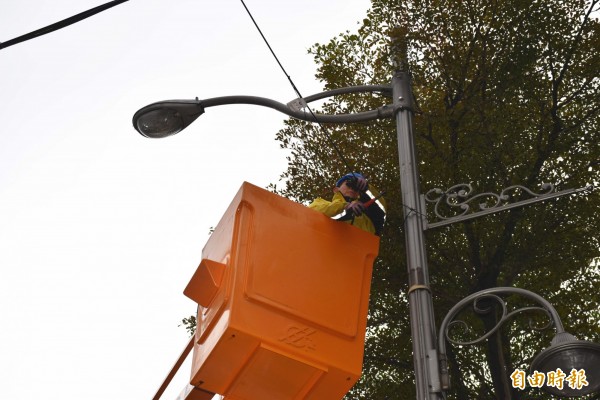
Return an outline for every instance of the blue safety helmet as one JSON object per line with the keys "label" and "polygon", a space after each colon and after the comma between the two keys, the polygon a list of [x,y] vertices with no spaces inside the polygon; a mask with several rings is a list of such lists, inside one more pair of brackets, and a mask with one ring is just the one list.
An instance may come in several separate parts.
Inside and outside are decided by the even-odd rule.
{"label": "blue safety helmet", "polygon": [[336,187],[340,187],[343,183],[344,182],[348,180],[352,180],[353,181],[357,179],[355,178],[361,178],[366,179],[362,174],[354,172],[355,173],[350,173],[343,176],[336,182]]}

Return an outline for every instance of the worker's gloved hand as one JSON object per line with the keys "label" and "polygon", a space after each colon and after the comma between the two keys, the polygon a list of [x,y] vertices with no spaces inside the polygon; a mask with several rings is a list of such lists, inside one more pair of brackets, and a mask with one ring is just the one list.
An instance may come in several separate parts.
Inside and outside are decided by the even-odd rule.
{"label": "worker's gloved hand", "polygon": [[365,206],[361,202],[357,201],[354,201],[350,203],[345,207],[346,212],[349,212],[356,216],[358,216],[362,215],[365,210]]}
{"label": "worker's gloved hand", "polygon": [[363,177],[362,176],[358,176],[355,178],[355,182],[354,185],[358,192],[365,192],[368,188],[368,184],[367,180]]}

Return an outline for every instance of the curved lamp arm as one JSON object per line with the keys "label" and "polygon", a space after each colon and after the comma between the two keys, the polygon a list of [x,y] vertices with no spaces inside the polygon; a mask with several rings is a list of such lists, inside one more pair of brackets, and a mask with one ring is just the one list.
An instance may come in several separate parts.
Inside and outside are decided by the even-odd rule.
{"label": "curved lamp arm", "polygon": [[309,102],[342,94],[366,92],[374,92],[391,93],[391,86],[377,85],[363,85],[332,90],[316,94],[303,99],[297,99],[285,104],[266,98],[254,96],[227,96],[198,100],[170,100],[153,103],[138,110],[133,117],[134,128],[145,137],[154,138],[160,138],[170,136],[179,132],[190,124],[203,113],[206,108],[216,106],[234,104],[248,104],[262,106],[274,109],[294,118],[310,122],[337,123],[345,123],[362,122],[384,118],[390,118],[394,116],[393,106],[387,105],[374,110],[350,114],[338,114],[334,115],[314,113],[301,111]]}
{"label": "curved lamp arm", "polygon": [[[467,345],[479,343],[485,340],[494,333],[506,322],[515,315],[523,312],[534,311],[541,311],[547,313],[552,323],[543,328],[555,327],[557,335],[564,334],[565,332],[562,322],[555,308],[547,300],[533,292],[521,288],[505,287],[497,287],[480,291],[472,294],[463,299],[452,308],[445,317],[440,327],[438,338],[439,357],[442,389],[449,390],[449,377],[446,353],[446,340],[456,344]],[[466,306],[472,303],[476,311],[487,312],[478,307],[478,302],[483,299],[492,299],[497,301],[503,307],[503,314],[496,326],[477,339],[467,342],[458,342],[449,338],[448,333],[449,328],[455,324],[459,324],[466,329],[466,324],[462,321],[452,321]],[[526,307],[507,313],[506,304],[498,295],[517,294],[530,299],[542,306],[540,307]]]}

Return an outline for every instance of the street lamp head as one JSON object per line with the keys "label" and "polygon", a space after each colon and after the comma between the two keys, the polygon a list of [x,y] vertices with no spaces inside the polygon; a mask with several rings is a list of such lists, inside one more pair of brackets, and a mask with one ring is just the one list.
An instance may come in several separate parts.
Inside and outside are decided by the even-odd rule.
{"label": "street lamp head", "polygon": [[582,396],[600,391],[600,344],[579,340],[569,333],[563,332],[557,334],[552,341],[550,346],[537,355],[533,361],[530,368],[532,373],[535,371],[540,372],[548,376],[548,373],[556,373],[559,367],[568,378],[573,370],[575,371],[571,381],[565,381],[561,388],[547,384],[543,386],[543,390],[556,396],[563,397]]}
{"label": "street lamp head", "polygon": [[133,127],[142,135],[149,138],[162,138],[173,135],[179,132],[189,125],[197,118],[204,113],[204,109],[199,100],[170,100],[153,103],[138,110],[133,117]]}

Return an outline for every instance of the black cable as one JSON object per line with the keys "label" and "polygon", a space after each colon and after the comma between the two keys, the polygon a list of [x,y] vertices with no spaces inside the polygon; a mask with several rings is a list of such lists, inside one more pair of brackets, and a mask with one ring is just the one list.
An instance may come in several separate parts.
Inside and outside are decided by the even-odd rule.
{"label": "black cable", "polygon": [[[292,87],[299,99],[303,99],[303,97],[297,88],[292,79],[283,66],[276,55],[248,8],[244,2],[244,0],[240,0],[258,31],[278,64],[281,69],[289,81]],[[346,159],[341,151],[338,147],[333,140],[331,136],[321,123],[317,119],[314,113],[310,107],[306,103],[306,107],[310,114],[323,132],[324,132],[326,137],[330,144],[335,150],[337,154],[348,170],[354,175],[354,169]]]}
{"label": "black cable", "polygon": [[0,49],[2,49],[52,32],[58,30],[75,23],[101,12],[127,1],[129,0],[115,0],[96,7],[60,21],[37,30],[10,40],[4,42],[0,42]]}

